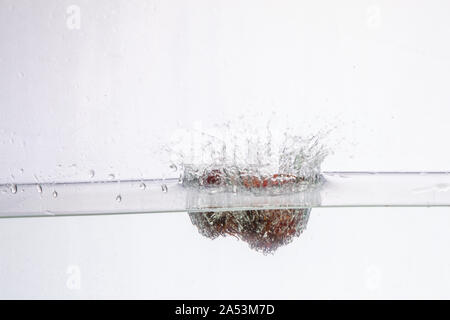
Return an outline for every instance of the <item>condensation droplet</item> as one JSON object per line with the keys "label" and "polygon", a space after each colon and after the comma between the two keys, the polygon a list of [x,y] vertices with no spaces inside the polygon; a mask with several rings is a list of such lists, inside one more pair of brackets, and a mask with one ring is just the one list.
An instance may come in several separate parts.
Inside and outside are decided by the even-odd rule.
{"label": "condensation droplet", "polygon": [[116,201],[119,202],[123,201],[122,200],[122,199],[121,195],[117,195],[116,197]]}
{"label": "condensation droplet", "polygon": [[10,190],[12,194],[16,194],[17,192],[17,185],[13,184],[10,186]]}
{"label": "condensation droplet", "polygon": [[166,184],[162,184],[161,187],[162,191],[165,193],[169,192],[168,191],[168,188]]}
{"label": "condensation droplet", "polygon": [[139,187],[141,190],[145,190],[146,188],[146,184],[142,182],[139,186]]}
{"label": "condensation droplet", "polygon": [[55,191],[54,190],[52,194],[54,198],[57,198],[58,196],[58,194],[56,190]]}

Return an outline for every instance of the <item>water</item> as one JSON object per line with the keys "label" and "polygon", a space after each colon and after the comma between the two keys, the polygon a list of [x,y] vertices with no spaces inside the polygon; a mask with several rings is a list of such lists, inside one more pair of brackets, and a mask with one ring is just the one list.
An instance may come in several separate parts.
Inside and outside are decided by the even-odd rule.
{"label": "water", "polygon": [[266,192],[284,193],[290,191],[298,191],[321,182],[321,164],[330,151],[323,142],[327,135],[323,132],[301,134],[290,129],[277,126],[271,120],[258,125],[253,119],[243,118],[235,122],[216,125],[209,128],[188,130],[175,137],[166,148],[171,161],[170,168],[180,168],[182,176],[183,185],[192,187],[207,188],[214,192],[231,190],[236,193],[242,190],[252,190],[258,193],[262,188]]}
{"label": "water", "polygon": [[272,254],[280,247],[288,244],[301,235],[306,228],[310,213],[310,209],[285,209],[283,210],[256,210],[234,211],[210,212],[194,212],[189,214],[192,224],[196,226],[200,234],[207,238],[214,239],[221,236],[233,236],[247,243],[251,249],[267,254]]}
{"label": "water", "polygon": [[10,190],[12,194],[16,194],[17,192],[17,186],[16,184],[12,184],[11,186],[10,184]]}
{"label": "water", "polygon": [[[0,185],[0,217],[41,216],[47,210],[57,215],[120,214],[166,212],[206,212],[289,209],[344,207],[397,207],[401,206],[412,207],[450,206],[450,174],[446,172],[436,172],[424,174],[411,172],[322,172],[322,183],[292,192],[268,192],[243,188],[239,190],[226,190],[214,192],[215,188],[180,185],[178,179],[148,179],[113,181],[88,181],[73,183],[40,183],[18,184],[11,190],[11,184]],[[115,197],[126,194],[127,200],[120,208],[114,207]],[[54,201],[53,191],[57,191],[58,201]],[[144,193],[140,187],[143,182],[146,186]],[[11,192],[19,189],[25,192]]]}

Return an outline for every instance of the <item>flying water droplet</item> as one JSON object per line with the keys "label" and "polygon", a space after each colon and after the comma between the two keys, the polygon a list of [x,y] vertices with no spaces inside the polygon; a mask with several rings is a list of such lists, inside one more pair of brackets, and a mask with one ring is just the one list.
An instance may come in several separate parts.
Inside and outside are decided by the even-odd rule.
{"label": "flying water droplet", "polygon": [[168,192],[168,188],[166,184],[162,184],[161,186],[162,192],[167,193]]}
{"label": "flying water droplet", "polygon": [[119,202],[123,201],[122,200],[122,199],[121,195],[117,195],[116,197],[116,201]]}

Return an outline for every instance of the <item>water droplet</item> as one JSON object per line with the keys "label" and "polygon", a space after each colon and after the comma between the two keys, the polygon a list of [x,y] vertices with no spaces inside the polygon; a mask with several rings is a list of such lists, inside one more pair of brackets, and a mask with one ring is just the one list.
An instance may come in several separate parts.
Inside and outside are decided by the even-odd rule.
{"label": "water droplet", "polygon": [[111,173],[111,174],[108,175],[108,179],[113,180],[115,179],[115,175]]}
{"label": "water droplet", "polygon": [[42,186],[38,184],[37,187],[37,189],[38,193],[42,193],[43,189],[42,191]]}
{"label": "water droplet", "polygon": [[22,168],[19,170],[22,175],[24,173],[24,169]]}
{"label": "water droplet", "polygon": [[183,176],[181,173],[178,179],[178,183],[181,184],[183,183]]}
{"label": "water droplet", "polygon": [[171,169],[175,172],[177,171],[177,166],[174,164],[172,164],[168,167]]}
{"label": "water droplet", "polygon": [[89,173],[90,178],[94,178],[95,174],[95,171],[94,170],[90,170]]}
{"label": "water droplet", "polygon": [[235,193],[236,195],[237,191],[237,186],[235,185],[233,185],[232,189],[233,193]]}
{"label": "water droplet", "polygon": [[52,194],[54,198],[57,198],[58,196],[58,194],[56,190],[55,191],[54,190]]}
{"label": "water droplet", "polygon": [[10,190],[12,194],[16,194],[17,192],[17,185],[13,184],[10,186]]}
{"label": "water droplet", "polygon": [[161,187],[163,192],[166,193],[168,192],[168,188],[166,184],[162,184]]}
{"label": "water droplet", "polygon": [[122,199],[121,195],[117,195],[116,197],[116,201],[119,202],[123,201],[122,200]]}
{"label": "water droplet", "polygon": [[146,188],[146,184],[142,182],[139,186],[139,187],[141,190],[145,190]]}

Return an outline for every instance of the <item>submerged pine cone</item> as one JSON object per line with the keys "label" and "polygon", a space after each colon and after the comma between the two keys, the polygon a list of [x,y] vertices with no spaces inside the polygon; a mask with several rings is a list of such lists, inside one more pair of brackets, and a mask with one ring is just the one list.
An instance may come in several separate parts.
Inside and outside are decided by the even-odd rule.
{"label": "submerged pine cone", "polygon": [[272,210],[256,210],[234,211],[210,212],[202,212],[188,213],[192,222],[203,236],[214,239],[220,236],[225,236],[229,235],[234,236],[248,243],[251,248],[264,253],[273,253],[278,247],[290,243],[294,237],[298,237],[306,227],[310,212],[310,209],[276,209]]}

